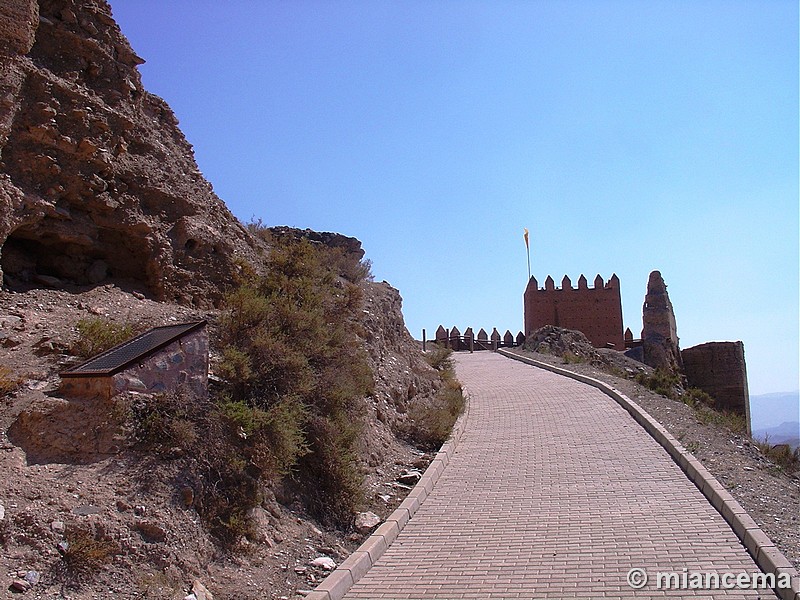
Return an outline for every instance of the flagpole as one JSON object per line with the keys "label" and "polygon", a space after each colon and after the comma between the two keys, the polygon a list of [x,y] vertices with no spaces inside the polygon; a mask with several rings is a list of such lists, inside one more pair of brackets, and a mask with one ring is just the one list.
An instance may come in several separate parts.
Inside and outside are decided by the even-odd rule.
{"label": "flagpole", "polygon": [[527,228],[524,228],[524,239],[527,251],[527,256],[528,276],[528,280],[530,280],[531,276],[530,254],[529,237],[529,232]]}
{"label": "flagpole", "polygon": [[528,270],[528,277],[530,281],[531,275],[530,254],[530,249],[528,248],[527,256]]}

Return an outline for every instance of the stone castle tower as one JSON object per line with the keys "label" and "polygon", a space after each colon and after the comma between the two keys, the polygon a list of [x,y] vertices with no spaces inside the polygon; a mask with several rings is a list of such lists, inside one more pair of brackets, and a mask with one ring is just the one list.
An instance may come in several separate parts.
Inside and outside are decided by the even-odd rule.
{"label": "stone castle tower", "polygon": [[524,294],[525,335],[528,336],[539,328],[549,325],[582,331],[595,347],[612,347],[619,350],[624,350],[623,325],[619,278],[614,274],[605,284],[600,274],[594,279],[594,287],[590,288],[584,275],[579,276],[577,288],[573,288],[571,281],[565,274],[560,287],[556,287],[553,279],[548,275],[543,288],[539,289],[537,280],[531,276]]}

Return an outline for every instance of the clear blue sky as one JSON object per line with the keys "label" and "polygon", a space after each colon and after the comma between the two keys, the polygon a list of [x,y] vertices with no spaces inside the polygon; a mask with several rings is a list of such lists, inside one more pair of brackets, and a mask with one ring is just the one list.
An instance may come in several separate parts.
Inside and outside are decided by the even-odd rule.
{"label": "clear blue sky", "polygon": [[522,327],[522,296],[527,277],[523,227],[531,229],[533,274],[539,279],[617,274],[621,280],[625,325],[640,333],[642,303],[649,271],[660,269],[670,289],[682,348],[713,340],[744,340],[752,394],[798,389],[798,3],[794,1],[413,1],[301,1],[111,0],[115,17],[145,63],[140,69],[146,88],[169,101],[195,151],[200,168],[235,215],[244,221],[260,216],[265,223],[340,232],[361,239],[377,280],[385,279],[402,292],[407,327],[416,337],[441,325],[519,331]]}

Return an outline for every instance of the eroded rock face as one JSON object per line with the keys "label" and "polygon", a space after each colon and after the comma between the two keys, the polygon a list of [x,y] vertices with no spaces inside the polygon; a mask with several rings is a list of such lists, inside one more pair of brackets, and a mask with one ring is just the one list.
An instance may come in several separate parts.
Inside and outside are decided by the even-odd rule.
{"label": "eroded rock face", "polygon": [[435,393],[438,382],[438,375],[423,358],[418,346],[409,333],[405,325],[402,313],[402,300],[399,291],[385,282],[365,282],[362,286],[364,290],[364,308],[362,312],[362,322],[363,330],[360,335],[371,368],[375,376],[375,390],[371,398],[377,418],[387,428],[369,435],[373,450],[380,452],[375,442],[383,435],[388,439],[393,435],[389,432],[398,430],[399,424],[405,417],[410,402],[417,397],[430,397]]}
{"label": "eroded rock face", "polygon": [[86,286],[110,279],[128,279],[158,299],[207,306],[216,302],[236,269],[236,257],[255,263],[259,244],[227,209],[197,168],[191,147],[179,129],[174,114],[163,100],[145,91],[136,66],[144,62],[130,46],[113,19],[106,0],[5,0],[0,7],[0,266],[7,286],[42,283],[42,276]]}
{"label": "eroded rock face", "polygon": [[653,367],[667,370],[674,373],[680,372],[682,366],[674,311],[667,291],[667,287],[659,271],[654,271],[650,273],[643,310],[643,320],[642,341],[645,364]]}

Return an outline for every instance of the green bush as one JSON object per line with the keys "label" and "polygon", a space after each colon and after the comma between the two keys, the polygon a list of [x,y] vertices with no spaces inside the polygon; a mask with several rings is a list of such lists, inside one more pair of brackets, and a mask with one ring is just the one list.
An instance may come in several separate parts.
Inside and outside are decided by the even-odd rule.
{"label": "green bush", "polygon": [[99,318],[88,318],[79,320],[75,326],[78,334],[77,338],[72,344],[70,350],[72,354],[84,358],[89,358],[105,351],[135,335],[136,331],[133,325],[129,323],[119,324],[107,319]]}
{"label": "green bush", "polygon": [[224,400],[221,405],[222,413],[236,429],[238,435],[245,440],[250,439],[250,443],[246,445],[246,456],[253,466],[257,468],[259,476],[264,479],[271,480],[288,474],[299,458],[309,452],[304,428],[307,415],[305,406],[296,398],[286,397],[265,410],[248,404],[242,401]]}
{"label": "green bush", "polygon": [[225,399],[220,406],[230,421],[243,430],[244,457],[262,478],[272,479],[289,473],[302,500],[317,518],[343,526],[350,524],[353,508],[361,501],[360,477],[354,450],[363,416],[363,398],[373,390],[373,375],[357,337],[363,292],[351,279],[360,279],[357,273],[345,272],[342,252],[303,240],[282,239],[271,247],[264,276],[250,274],[226,297],[226,312],[221,322],[222,352],[217,371],[226,382]]}
{"label": "green bush", "polygon": [[431,367],[441,372],[446,371],[452,371],[454,367],[452,356],[453,352],[452,349],[437,346],[435,347],[424,355],[425,359]]}
{"label": "green bush", "polygon": [[652,374],[642,373],[638,373],[635,378],[636,381],[658,394],[662,395],[671,399],[677,399],[677,395],[676,391],[680,385],[680,378],[677,374],[661,369],[657,369]]}

